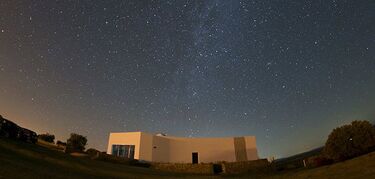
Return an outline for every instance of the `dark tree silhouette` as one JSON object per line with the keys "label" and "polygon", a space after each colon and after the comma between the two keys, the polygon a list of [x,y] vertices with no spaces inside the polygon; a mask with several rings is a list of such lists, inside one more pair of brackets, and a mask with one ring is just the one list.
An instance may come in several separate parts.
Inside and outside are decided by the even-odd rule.
{"label": "dark tree silhouette", "polygon": [[333,160],[338,161],[349,159],[368,152],[375,146],[375,129],[371,123],[367,121],[353,121],[351,124],[342,126],[337,128],[332,131],[327,140],[324,149],[324,155],[328,158]]}
{"label": "dark tree silhouette", "polygon": [[84,136],[78,134],[72,133],[71,133],[70,137],[67,141],[66,150],[67,153],[76,152],[83,152],[85,149],[86,144],[87,146],[87,138]]}
{"label": "dark tree silhouette", "polygon": [[40,139],[47,142],[52,143],[54,143],[55,137],[54,135],[47,133],[46,134],[42,134],[38,135],[38,139]]}

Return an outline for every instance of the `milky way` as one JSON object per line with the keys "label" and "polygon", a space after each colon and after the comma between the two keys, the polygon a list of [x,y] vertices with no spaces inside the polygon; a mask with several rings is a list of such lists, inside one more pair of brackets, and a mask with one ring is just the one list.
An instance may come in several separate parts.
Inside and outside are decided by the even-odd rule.
{"label": "milky way", "polygon": [[308,150],[322,145],[333,128],[356,119],[365,119],[374,122],[375,110],[375,5],[372,1],[196,1],[162,1],[0,1],[0,114],[24,126],[39,132],[49,132],[55,134],[59,140],[65,140],[72,131],[88,136],[89,146],[105,150],[109,132],[130,131],[161,132],[176,136],[195,137],[209,137],[256,135],[260,157],[276,156],[281,157]]}

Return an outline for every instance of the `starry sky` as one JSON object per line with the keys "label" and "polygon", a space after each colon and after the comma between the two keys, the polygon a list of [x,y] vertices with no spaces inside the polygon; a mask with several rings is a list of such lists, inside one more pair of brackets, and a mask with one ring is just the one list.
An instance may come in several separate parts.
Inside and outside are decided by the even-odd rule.
{"label": "starry sky", "polygon": [[110,132],[141,131],[155,133],[162,132],[172,136],[193,137],[211,137],[256,135],[260,157],[283,157],[322,146],[333,128],[357,119],[375,120],[375,2],[371,0],[355,1],[343,0],[233,1],[192,1],[188,0],[132,1],[15,1],[1,0],[0,8],[0,114],[20,125],[36,131],[54,133],[59,140],[65,140],[72,131],[87,136],[89,147],[105,150]]}

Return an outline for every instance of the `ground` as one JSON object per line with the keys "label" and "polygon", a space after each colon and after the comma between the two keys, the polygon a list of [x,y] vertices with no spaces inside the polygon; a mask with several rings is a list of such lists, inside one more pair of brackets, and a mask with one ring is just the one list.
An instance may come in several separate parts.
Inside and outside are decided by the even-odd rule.
{"label": "ground", "polygon": [[69,156],[61,152],[37,145],[19,142],[6,139],[0,139],[0,178],[222,178],[248,178],[252,177],[259,178],[375,178],[375,153],[371,153],[351,160],[327,166],[311,169],[303,169],[263,174],[247,174],[231,176],[221,175],[200,175],[169,173],[154,170],[146,168],[134,167],[124,165],[92,160],[87,158]]}
{"label": "ground", "polygon": [[182,176],[181,174],[167,173],[139,167],[133,167],[124,165],[92,160],[87,158],[83,158],[70,156],[64,153],[37,145],[19,142],[6,139],[0,139],[0,178],[152,178],[150,177],[165,178],[178,177]]}
{"label": "ground", "polygon": [[365,155],[349,160],[331,165],[321,167],[312,169],[303,169],[281,173],[277,175],[272,176],[272,178],[330,178],[344,178],[348,179],[353,178],[353,179],[364,178],[375,178],[375,152]]}

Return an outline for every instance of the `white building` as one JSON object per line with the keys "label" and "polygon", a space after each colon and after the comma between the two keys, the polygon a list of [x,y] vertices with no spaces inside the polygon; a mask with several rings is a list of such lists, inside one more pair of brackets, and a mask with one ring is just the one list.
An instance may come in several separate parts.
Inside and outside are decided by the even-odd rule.
{"label": "white building", "polygon": [[231,162],[240,161],[257,160],[258,158],[255,136],[234,137],[216,138],[191,138],[175,137],[160,135],[155,135],[142,132],[126,132],[124,133],[110,133],[107,152],[109,154],[141,160],[157,162],[184,163],[193,163],[225,161]]}

